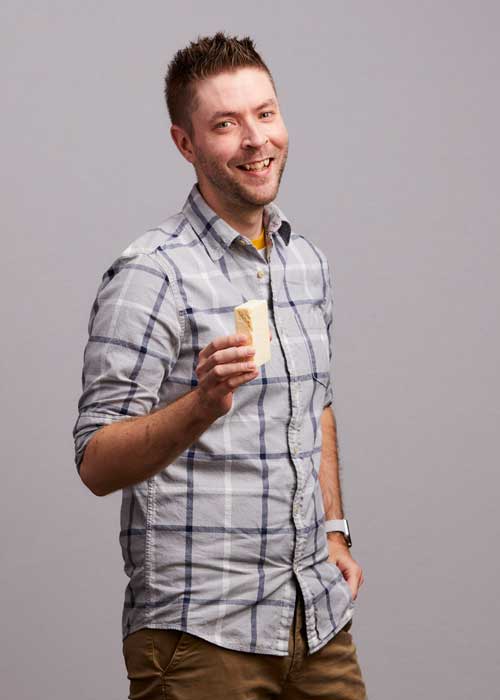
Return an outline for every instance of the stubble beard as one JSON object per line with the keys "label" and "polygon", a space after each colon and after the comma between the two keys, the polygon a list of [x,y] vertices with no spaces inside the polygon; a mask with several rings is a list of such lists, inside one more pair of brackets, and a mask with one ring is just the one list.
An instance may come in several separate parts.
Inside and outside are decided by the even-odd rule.
{"label": "stubble beard", "polygon": [[[216,161],[206,157],[203,153],[197,152],[197,164],[204,176],[219,193],[231,206],[239,209],[260,208],[270,203],[276,198],[288,157],[288,144],[281,152],[281,156],[278,173],[275,177],[275,185],[271,192],[259,194],[259,188],[247,187],[236,179],[237,175],[233,178],[228,171]],[[276,159],[272,165],[276,168]]]}

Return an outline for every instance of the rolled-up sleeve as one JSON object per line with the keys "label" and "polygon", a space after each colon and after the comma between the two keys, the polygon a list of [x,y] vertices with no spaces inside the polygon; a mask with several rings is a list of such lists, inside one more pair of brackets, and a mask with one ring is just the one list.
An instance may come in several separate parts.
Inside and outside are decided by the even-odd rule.
{"label": "rolled-up sleeve", "polygon": [[104,275],[91,311],[88,330],[89,336],[84,352],[82,379],[82,393],[78,403],[78,416],[73,431],[76,467],[79,471],[85,448],[93,434],[103,426],[128,417],[148,415],[158,403],[160,387],[169,375],[179,355],[183,330],[172,287],[167,274],[151,255],[140,254],[132,258],[119,258]]}

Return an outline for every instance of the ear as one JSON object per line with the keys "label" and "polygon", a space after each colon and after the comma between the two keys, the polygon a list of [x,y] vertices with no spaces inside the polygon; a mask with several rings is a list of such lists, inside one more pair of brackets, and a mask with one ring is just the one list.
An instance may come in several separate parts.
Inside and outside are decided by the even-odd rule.
{"label": "ear", "polygon": [[185,130],[176,124],[170,126],[170,134],[176,146],[183,157],[190,163],[194,163],[195,158],[192,146],[191,140]]}

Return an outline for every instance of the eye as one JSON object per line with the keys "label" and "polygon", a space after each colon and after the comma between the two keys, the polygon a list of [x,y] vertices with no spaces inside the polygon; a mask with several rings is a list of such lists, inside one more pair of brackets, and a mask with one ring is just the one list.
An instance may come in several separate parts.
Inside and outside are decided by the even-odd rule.
{"label": "eye", "polygon": [[225,123],[226,124],[231,124],[231,122],[227,120],[226,120],[216,124],[215,129],[224,128]]}
{"label": "eye", "polygon": [[272,111],[266,111],[261,113],[261,117],[263,115],[272,115],[275,113]]}

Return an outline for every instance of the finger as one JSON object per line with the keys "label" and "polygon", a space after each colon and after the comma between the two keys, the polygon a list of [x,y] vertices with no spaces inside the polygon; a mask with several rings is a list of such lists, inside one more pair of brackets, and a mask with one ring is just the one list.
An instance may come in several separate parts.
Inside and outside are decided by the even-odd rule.
{"label": "finger", "polygon": [[247,344],[248,338],[243,334],[233,334],[226,336],[219,336],[215,338],[206,346],[200,351],[199,356],[200,358],[205,359],[215,352],[225,348]]}
{"label": "finger", "polygon": [[254,372],[256,368],[253,361],[248,361],[244,362],[238,362],[215,365],[205,376],[204,380],[206,385],[206,388],[209,389],[225,382],[229,379],[244,372]]}
{"label": "finger", "polygon": [[229,391],[234,391],[237,387],[254,379],[259,375],[259,369],[257,368],[254,370],[250,370],[231,377],[221,384],[220,386],[224,388],[225,394]]}
{"label": "finger", "polygon": [[259,374],[258,367],[254,370],[248,370],[229,377],[224,381],[217,384],[212,388],[210,390],[214,399],[218,399],[226,396],[229,392],[233,392],[237,387],[256,378]]}
{"label": "finger", "polygon": [[207,372],[216,365],[230,363],[246,361],[251,361],[253,356],[255,353],[255,347],[248,345],[241,347],[232,347],[215,351],[202,364],[202,371]]}
{"label": "finger", "polygon": [[356,598],[359,592],[359,590],[364,581],[364,577],[362,573],[362,571],[356,584],[356,582],[354,578],[353,581],[355,585],[355,592],[353,598],[354,599]]}

